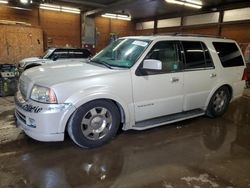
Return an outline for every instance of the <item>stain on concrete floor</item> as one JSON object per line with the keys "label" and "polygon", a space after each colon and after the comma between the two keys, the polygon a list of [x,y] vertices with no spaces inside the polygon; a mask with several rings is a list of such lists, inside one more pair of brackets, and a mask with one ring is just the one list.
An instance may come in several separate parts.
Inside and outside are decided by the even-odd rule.
{"label": "stain on concrete floor", "polygon": [[[242,97],[242,98],[230,104],[230,108],[222,118],[210,119],[206,117],[202,117],[144,131],[130,131],[122,132],[110,143],[100,148],[89,150],[79,148],[73,144],[71,140],[67,138],[64,142],[52,143],[44,143],[35,141],[25,136],[21,141],[11,145],[4,146],[0,146],[0,187],[62,187],[105,187],[119,187],[138,187],[155,188],[159,187],[166,188],[234,188],[239,187],[245,188],[250,187],[250,97]],[[1,117],[0,122],[3,121]]]}

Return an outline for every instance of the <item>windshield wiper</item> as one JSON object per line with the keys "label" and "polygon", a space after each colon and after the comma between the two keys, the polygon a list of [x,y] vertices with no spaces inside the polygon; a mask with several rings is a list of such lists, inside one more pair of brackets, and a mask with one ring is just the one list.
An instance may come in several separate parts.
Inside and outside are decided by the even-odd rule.
{"label": "windshield wiper", "polygon": [[90,59],[90,62],[92,62],[103,65],[110,69],[113,69],[113,67],[104,61],[101,61],[97,60],[99,61]]}

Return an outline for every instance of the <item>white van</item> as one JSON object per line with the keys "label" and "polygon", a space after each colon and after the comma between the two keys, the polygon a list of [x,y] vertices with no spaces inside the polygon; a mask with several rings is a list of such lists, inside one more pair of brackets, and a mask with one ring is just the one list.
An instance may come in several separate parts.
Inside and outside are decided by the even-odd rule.
{"label": "white van", "polygon": [[74,142],[81,147],[93,148],[105,144],[115,136],[119,127],[125,130],[131,129],[142,130],[204,115],[215,117],[223,115],[231,101],[241,96],[243,92],[246,77],[245,64],[241,51],[235,41],[224,39],[208,37],[184,36],[146,36],[144,37],[127,37],[118,39],[100,52],[90,60],[85,62],[65,63],[58,65],[47,65],[28,70],[21,75],[19,89],[15,98],[17,123],[28,135],[36,140],[45,141],[63,141],[66,130]]}

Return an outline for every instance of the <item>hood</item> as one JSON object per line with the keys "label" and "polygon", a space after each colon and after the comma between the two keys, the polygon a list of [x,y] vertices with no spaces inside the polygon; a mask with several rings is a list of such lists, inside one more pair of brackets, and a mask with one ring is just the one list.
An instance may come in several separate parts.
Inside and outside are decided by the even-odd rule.
{"label": "hood", "polygon": [[79,61],[77,62],[69,62],[71,63],[63,62],[59,63],[61,64],[50,65],[46,65],[29,69],[22,74],[22,77],[27,77],[34,83],[43,86],[50,87],[56,84],[59,84],[65,82],[71,82],[75,80],[85,79],[87,78],[104,75],[109,74],[111,74],[119,72],[124,71],[124,69],[119,70],[115,69],[110,69],[104,66],[94,64],[86,63],[83,61]]}

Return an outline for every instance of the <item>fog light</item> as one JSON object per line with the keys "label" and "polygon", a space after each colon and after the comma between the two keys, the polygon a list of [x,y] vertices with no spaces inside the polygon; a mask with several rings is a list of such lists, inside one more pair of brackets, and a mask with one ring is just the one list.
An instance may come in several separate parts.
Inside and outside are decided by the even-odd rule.
{"label": "fog light", "polygon": [[34,128],[36,128],[35,120],[31,118],[28,118],[28,121],[27,126]]}

